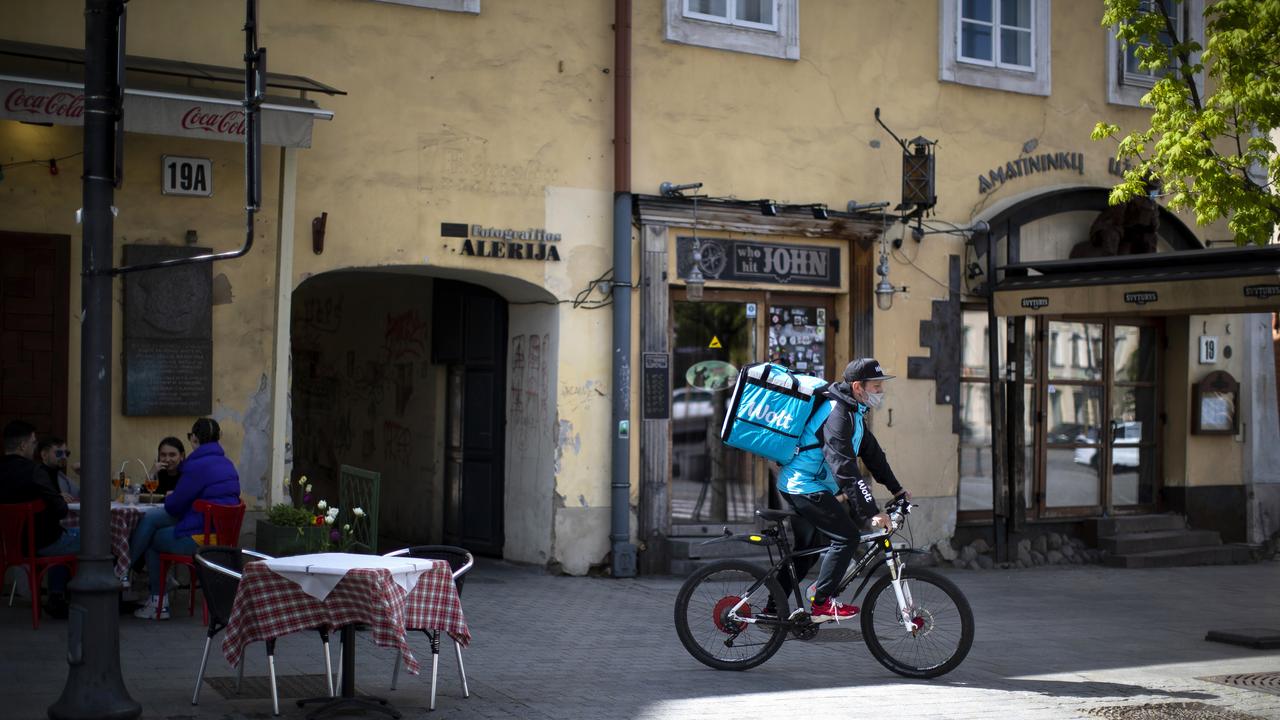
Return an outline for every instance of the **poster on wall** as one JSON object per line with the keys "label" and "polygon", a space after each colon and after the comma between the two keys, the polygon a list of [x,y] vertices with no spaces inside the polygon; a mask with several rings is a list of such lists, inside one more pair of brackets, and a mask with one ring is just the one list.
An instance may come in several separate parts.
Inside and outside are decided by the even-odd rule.
{"label": "poster on wall", "polygon": [[825,324],[825,309],[805,306],[770,306],[769,311],[769,326],[768,349],[770,361],[790,368],[794,371],[803,374],[825,377],[825,326],[819,324],[819,313]]}

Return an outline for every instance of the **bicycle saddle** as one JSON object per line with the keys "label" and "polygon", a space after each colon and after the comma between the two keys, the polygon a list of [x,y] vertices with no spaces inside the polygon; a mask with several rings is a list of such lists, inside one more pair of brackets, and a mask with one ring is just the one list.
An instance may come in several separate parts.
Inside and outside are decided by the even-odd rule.
{"label": "bicycle saddle", "polygon": [[787,518],[796,517],[798,513],[788,510],[758,509],[754,512],[757,516],[770,521],[781,521]]}

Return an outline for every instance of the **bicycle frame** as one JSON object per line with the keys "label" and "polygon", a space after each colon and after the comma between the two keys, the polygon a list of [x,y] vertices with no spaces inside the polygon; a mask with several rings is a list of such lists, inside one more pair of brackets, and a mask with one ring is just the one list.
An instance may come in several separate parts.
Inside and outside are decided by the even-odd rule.
{"label": "bicycle frame", "polygon": [[[906,566],[899,554],[923,552],[912,548],[896,547],[892,544],[892,535],[903,523],[906,511],[900,508],[892,512],[892,529],[862,534],[859,539],[858,549],[870,544],[869,550],[847,569],[838,587],[838,592],[843,593],[847,586],[865,570],[866,574],[853,597],[858,597],[871,579],[875,568],[884,565],[888,568],[904,629],[911,633],[917,629],[912,619],[913,604],[909,589],[902,581],[902,572]],[[780,625],[789,629],[808,620],[807,614],[799,620],[745,616],[738,614],[749,598],[772,578],[776,578],[785,566],[793,580],[792,594],[798,609],[804,609],[805,605],[793,559],[826,553],[827,547],[791,552],[783,522],[778,519],[771,528],[766,529],[761,537],[767,536],[776,537],[772,542],[765,543],[772,562],[774,545],[778,547],[780,557],[764,575],[747,589],[727,614],[728,619],[742,624]],[[725,540],[735,537],[726,530]]]}

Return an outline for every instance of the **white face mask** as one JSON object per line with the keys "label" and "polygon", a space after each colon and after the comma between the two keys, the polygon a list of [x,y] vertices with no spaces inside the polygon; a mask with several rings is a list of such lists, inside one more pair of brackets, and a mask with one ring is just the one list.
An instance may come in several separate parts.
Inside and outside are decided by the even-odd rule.
{"label": "white face mask", "polygon": [[867,392],[865,393],[866,397],[864,402],[870,408],[875,409],[882,406],[884,398],[884,392],[874,393]]}

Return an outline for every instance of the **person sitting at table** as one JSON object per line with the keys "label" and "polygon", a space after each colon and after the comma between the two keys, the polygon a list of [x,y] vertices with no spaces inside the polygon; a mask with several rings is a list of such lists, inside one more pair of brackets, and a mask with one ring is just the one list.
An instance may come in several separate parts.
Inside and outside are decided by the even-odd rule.
{"label": "person sitting at table", "polygon": [[186,458],[186,451],[182,441],[175,437],[169,436],[160,441],[157,452],[157,459],[151,469],[151,475],[159,484],[154,492],[164,495],[168,495],[176,489],[180,476],[179,467]]}
{"label": "person sitting at table", "polygon": [[[4,456],[0,461],[0,504],[18,504],[42,499],[45,504],[44,510],[36,514],[34,532],[37,555],[44,556],[78,554],[80,549],[79,529],[63,529],[60,521],[67,516],[67,505],[61,494],[47,485],[48,474],[31,459],[37,445],[35,428],[25,421],[15,420],[5,425],[3,431],[3,444]],[[49,594],[44,610],[51,618],[66,619],[69,609],[65,592],[70,573],[65,567],[55,566],[48,571]]]}
{"label": "person sitting at table", "polygon": [[50,487],[61,494],[68,503],[79,499],[79,483],[67,476],[67,467],[70,454],[65,441],[55,436],[48,436],[38,443],[34,459],[40,462],[43,470],[47,473]]}
{"label": "person sitting at table", "polygon": [[135,617],[146,619],[169,619],[168,600],[158,614],[159,590],[165,578],[160,577],[160,553],[194,554],[203,535],[204,523],[203,514],[193,509],[194,501],[202,499],[214,504],[233,505],[240,503],[240,482],[235,466],[226,456],[220,444],[220,426],[211,418],[199,418],[187,436],[193,450],[178,467],[180,476],[174,491],[165,498],[163,507],[150,510],[141,519],[130,540],[130,563],[135,566],[145,556],[148,578],[149,597],[146,603],[135,612]]}

